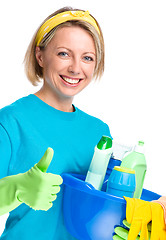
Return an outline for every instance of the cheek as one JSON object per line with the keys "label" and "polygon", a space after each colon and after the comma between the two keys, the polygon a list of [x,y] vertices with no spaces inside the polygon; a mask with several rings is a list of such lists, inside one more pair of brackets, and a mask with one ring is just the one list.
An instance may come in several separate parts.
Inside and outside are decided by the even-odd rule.
{"label": "cheek", "polygon": [[94,73],[95,68],[95,64],[91,64],[86,67],[86,72],[88,76],[88,77],[92,78]]}
{"label": "cheek", "polygon": [[48,66],[52,71],[53,72],[59,74],[63,72],[61,71],[67,70],[70,65],[70,61],[57,58],[53,58],[55,59],[51,59],[53,60],[49,62]]}
{"label": "cheek", "polygon": [[48,74],[50,74],[54,73],[58,71],[58,64],[55,64],[57,63],[53,60],[49,60],[46,62],[45,63],[43,67],[44,72]]}
{"label": "cheek", "polygon": [[68,61],[60,60],[58,58],[58,61],[55,61],[54,65],[55,64],[54,66],[56,70],[57,71],[61,72],[61,70],[66,69],[67,69],[69,65]]}

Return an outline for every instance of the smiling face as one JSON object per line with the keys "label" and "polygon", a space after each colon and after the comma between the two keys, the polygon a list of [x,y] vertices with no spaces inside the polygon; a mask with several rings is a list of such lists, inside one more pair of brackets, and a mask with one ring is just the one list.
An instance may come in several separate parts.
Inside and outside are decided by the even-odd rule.
{"label": "smiling face", "polygon": [[96,61],[96,56],[95,45],[93,39],[87,31],[81,28],[76,26],[66,27],[60,28],[56,31],[55,35],[44,50],[40,50],[37,46],[36,53],[36,57],[39,64],[43,69],[43,76],[44,80],[43,91],[46,87],[50,92],[50,94],[55,94],[60,99],[68,98],[72,99],[75,95],[84,89],[91,81],[93,77]]}

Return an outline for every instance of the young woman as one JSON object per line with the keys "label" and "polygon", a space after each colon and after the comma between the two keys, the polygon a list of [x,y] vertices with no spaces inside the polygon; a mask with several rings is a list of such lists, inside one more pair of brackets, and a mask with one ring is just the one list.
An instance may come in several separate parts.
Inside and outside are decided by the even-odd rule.
{"label": "young woman", "polygon": [[88,11],[77,10],[70,8],[63,8],[49,16],[41,25],[35,34],[28,48],[25,58],[25,68],[28,79],[36,86],[39,81],[43,81],[43,86],[38,92],[29,95],[0,110],[0,154],[1,158],[0,179],[0,215],[10,211],[4,232],[0,239],[5,240],[16,240],[14,239],[33,240],[67,240],[74,239],[67,231],[64,225],[62,210],[63,188],[58,187],[62,182],[60,175],[65,172],[70,172],[86,174],[93,155],[95,146],[103,135],[110,136],[109,126],[100,120],[85,113],[72,104],[74,96],[84,89],[92,80],[101,77],[104,69],[104,43],[101,29],[94,17],[90,15]]}

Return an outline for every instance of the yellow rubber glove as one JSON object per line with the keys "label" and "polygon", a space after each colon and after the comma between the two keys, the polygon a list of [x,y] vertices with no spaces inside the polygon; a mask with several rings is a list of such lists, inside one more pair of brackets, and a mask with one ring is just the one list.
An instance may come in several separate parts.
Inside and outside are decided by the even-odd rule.
{"label": "yellow rubber glove", "polygon": [[[126,228],[124,228],[120,226],[116,227],[115,230],[114,229],[116,235],[113,236],[113,240],[127,240],[128,238],[129,230],[131,226],[131,224],[130,224],[125,220],[123,220],[123,223]],[[151,230],[151,222],[147,225],[148,229],[148,233],[149,239],[150,240]],[[140,240],[140,232],[138,236],[136,239],[136,240]]]}
{"label": "yellow rubber glove", "polygon": [[151,240],[166,240],[166,227],[164,217],[164,212],[162,207],[159,203],[155,202],[151,202],[152,216],[152,223],[151,236]]}
{"label": "yellow rubber glove", "polygon": [[124,197],[127,203],[126,210],[126,218],[127,222],[131,224],[130,231],[129,230],[128,240],[133,240],[137,239],[137,237],[140,231],[140,240],[147,240],[149,239],[148,234],[148,230],[147,226],[150,221],[151,221],[152,217],[151,206],[150,202],[145,201],[140,199],[128,198],[130,197]]}

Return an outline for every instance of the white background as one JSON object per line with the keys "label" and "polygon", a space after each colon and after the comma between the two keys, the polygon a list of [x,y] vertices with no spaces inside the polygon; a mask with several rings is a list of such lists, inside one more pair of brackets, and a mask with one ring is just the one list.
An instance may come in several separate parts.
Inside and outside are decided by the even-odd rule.
{"label": "white background", "polygon": [[[42,21],[50,14],[61,7],[68,6],[89,10],[96,17],[102,28],[105,40],[106,50],[106,56],[105,73],[100,82],[92,84],[75,98],[74,104],[78,107],[90,114],[100,118],[108,124],[115,141],[126,144],[135,145],[138,140],[145,141],[147,163],[148,167],[144,187],[162,195],[166,195],[166,188],[164,183],[166,180],[166,115],[165,111],[166,107],[166,32],[166,0],[113,0],[93,1],[85,0],[81,1],[75,0],[49,0],[45,1],[39,0],[32,1],[12,0],[2,2],[0,8],[0,108],[12,102],[21,97],[37,91],[40,87],[33,87],[26,78],[24,72],[23,61],[25,52],[33,34]],[[7,215],[0,217],[0,232],[4,227],[5,219]]]}

